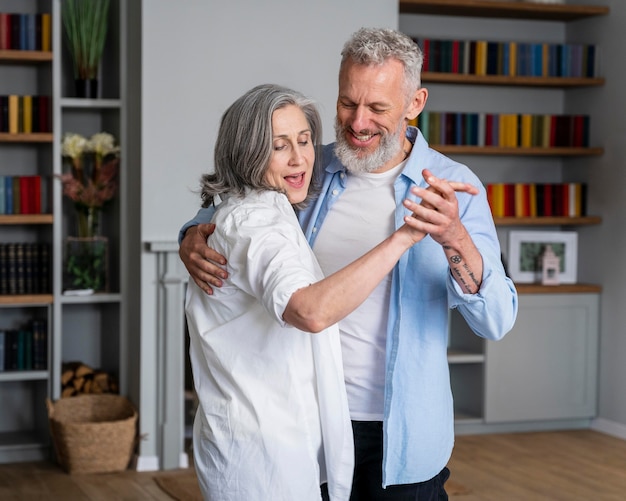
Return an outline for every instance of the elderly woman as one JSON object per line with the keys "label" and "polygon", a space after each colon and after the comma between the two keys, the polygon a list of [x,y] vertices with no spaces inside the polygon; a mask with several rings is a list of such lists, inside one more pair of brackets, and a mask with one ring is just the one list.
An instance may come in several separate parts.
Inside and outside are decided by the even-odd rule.
{"label": "elderly woman", "polygon": [[[353,464],[353,443],[344,382],[337,322],[358,306],[392,268],[401,255],[424,235],[411,227],[413,220],[408,214],[404,225],[370,252],[325,279],[300,227],[294,209],[305,205],[316,192],[319,163],[316,153],[322,138],[320,117],[312,101],[295,91],[274,85],[259,85],[233,103],[222,117],[215,149],[215,173],[202,176],[203,207],[214,205],[218,196],[221,201],[212,218],[217,227],[208,240],[209,245],[228,258],[229,278],[209,296],[190,280],[185,302],[191,343],[190,355],[199,404],[194,425],[194,461],[204,499],[220,501],[280,500],[284,501],[347,500],[350,494]],[[414,202],[405,202],[411,212]]]}

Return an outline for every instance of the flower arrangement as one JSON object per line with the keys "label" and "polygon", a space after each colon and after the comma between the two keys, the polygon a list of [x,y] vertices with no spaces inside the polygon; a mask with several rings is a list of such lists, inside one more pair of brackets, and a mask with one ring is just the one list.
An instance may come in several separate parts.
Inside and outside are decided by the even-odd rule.
{"label": "flower arrangement", "polygon": [[62,147],[62,154],[70,163],[71,171],[57,176],[63,184],[63,194],[73,201],[78,212],[79,222],[79,237],[95,236],[97,229],[97,219],[98,211],[102,210],[106,203],[113,198],[117,191],[118,184],[117,179],[119,160],[119,148],[115,143],[114,136],[106,132],[95,133],[90,139],[74,133],[67,133],[63,136]]}

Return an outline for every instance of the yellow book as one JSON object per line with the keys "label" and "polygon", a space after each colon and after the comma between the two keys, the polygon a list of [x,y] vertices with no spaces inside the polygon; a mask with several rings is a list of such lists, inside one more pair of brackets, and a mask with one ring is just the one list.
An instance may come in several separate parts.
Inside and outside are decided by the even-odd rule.
{"label": "yellow book", "polygon": [[487,59],[487,41],[477,41],[476,44],[476,64],[475,62],[476,69],[475,71],[477,75],[486,75]]}
{"label": "yellow book", "polygon": [[42,45],[41,50],[47,52],[51,51],[51,14],[47,13],[41,13],[41,43]]}
{"label": "yellow book", "polygon": [[529,114],[521,114],[521,142],[520,147],[532,147],[532,116]]}
{"label": "yellow book", "polygon": [[9,122],[9,127],[8,132],[12,134],[17,134],[19,131],[19,95],[9,95],[9,104],[8,108]]}
{"label": "yellow book", "polygon": [[23,106],[22,110],[23,116],[23,133],[32,133],[32,96],[27,95],[23,97]]}
{"label": "yellow book", "polygon": [[578,217],[583,215],[583,187],[582,183],[575,183],[574,186],[575,191],[575,195],[574,200],[575,200],[574,207],[574,216]]}
{"label": "yellow book", "polygon": [[505,213],[505,206],[504,183],[495,183],[493,186],[493,217],[503,217]]}
{"label": "yellow book", "polygon": [[519,145],[518,136],[519,138],[519,119],[517,114],[511,114],[509,118],[509,123],[508,146],[513,147],[518,147]]}
{"label": "yellow book", "polygon": [[517,42],[509,42],[509,76],[517,76]]}
{"label": "yellow book", "polygon": [[529,214],[532,218],[537,216],[537,187],[535,183],[530,183],[528,191],[529,191]]}

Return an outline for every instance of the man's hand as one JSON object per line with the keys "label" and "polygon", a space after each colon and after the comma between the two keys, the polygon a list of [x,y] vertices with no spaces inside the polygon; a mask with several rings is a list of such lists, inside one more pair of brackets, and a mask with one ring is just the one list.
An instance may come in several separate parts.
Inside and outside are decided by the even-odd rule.
{"label": "man's hand", "polygon": [[483,268],[482,258],[471,237],[460,218],[456,192],[463,192],[473,195],[479,194],[479,190],[471,184],[448,181],[434,176],[431,171],[424,169],[422,175],[429,186],[425,188],[413,187],[411,192],[422,199],[420,204],[404,204],[413,212],[412,217],[416,219],[417,223],[414,228],[422,230],[442,246],[452,273],[456,281],[466,294],[475,294],[481,288]]}
{"label": "man's hand", "polygon": [[226,261],[225,257],[218,253],[207,245],[207,237],[214,232],[215,224],[200,224],[188,229],[179,247],[179,256],[194,282],[203,290],[208,294],[212,294],[213,290],[211,286],[216,287],[222,287],[222,279],[227,279],[228,275],[222,267],[226,265]]}

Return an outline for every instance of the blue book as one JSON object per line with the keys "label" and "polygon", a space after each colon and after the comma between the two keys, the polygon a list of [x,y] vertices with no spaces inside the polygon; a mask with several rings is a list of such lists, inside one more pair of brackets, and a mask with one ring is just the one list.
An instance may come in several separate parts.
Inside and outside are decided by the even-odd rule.
{"label": "blue book", "polygon": [[5,176],[5,214],[13,214],[13,180],[12,176]]}
{"label": "blue book", "polygon": [[19,50],[27,50],[28,44],[27,37],[28,39],[28,20],[27,22],[28,14],[19,14]]}
{"label": "blue book", "polygon": [[543,58],[543,49],[542,44],[534,43],[531,50],[531,76],[542,76]]}
{"label": "blue book", "polygon": [[26,14],[26,46],[28,50],[37,50],[37,14]]}
{"label": "blue book", "polygon": [[5,214],[6,210],[5,189],[5,176],[0,175],[0,214]]}

